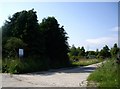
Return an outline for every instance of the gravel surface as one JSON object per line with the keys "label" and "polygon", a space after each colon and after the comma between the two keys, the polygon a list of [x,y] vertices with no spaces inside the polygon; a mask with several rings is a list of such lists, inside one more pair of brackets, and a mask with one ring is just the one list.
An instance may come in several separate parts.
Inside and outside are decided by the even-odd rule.
{"label": "gravel surface", "polygon": [[56,69],[47,71],[39,72],[30,73],[24,74],[8,74],[4,73],[0,75],[2,75],[2,87],[86,87],[87,83],[87,81],[86,80],[90,73],[93,72],[100,63],[96,63],[98,64],[95,64],[87,66],[74,68],[70,68]]}

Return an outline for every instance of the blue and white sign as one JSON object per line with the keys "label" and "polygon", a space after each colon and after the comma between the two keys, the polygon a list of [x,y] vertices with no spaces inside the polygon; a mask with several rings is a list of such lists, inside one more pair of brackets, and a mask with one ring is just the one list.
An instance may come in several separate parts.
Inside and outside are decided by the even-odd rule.
{"label": "blue and white sign", "polygon": [[19,49],[19,57],[23,57],[24,53],[24,50],[23,49]]}

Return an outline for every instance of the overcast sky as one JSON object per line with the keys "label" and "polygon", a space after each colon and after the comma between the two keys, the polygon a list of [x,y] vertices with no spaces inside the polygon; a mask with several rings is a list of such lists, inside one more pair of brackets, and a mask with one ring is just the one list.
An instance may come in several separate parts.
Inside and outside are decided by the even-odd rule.
{"label": "overcast sky", "polygon": [[53,16],[58,20],[58,22],[61,26],[64,25],[65,30],[68,34],[69,38],[68,41],[70,46],[72,46],[74,44],[76,47],[81,46],[79,47],[84,46],[86,50],[93,50],[100,49],[105,45],[109,45],[107,46],[112,47],[114,43],[118,43],[118,3],[116,2],[75,2],[56,2],[58,3],[52,2],[47,3],[39,2],[31,2],[33,3],[27,2],[21,2],[7,3],[7,2],[0,5],[1,16],[0,19],[0,25],[1,27],[6,19],[7,21],[8,16],[12,16],[15,13],[24,10],[29,10],[33,8],[36,12],[37,10],[37,14],[39,22],[41,22],[44,17]]}

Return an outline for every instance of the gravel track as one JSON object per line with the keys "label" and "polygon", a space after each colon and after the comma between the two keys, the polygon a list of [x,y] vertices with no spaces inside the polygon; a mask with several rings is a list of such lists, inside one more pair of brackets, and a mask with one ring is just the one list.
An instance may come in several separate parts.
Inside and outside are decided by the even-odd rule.
{"label": "gravel track", "polygon": [[87,78],[90,74],[91,73],[97,68],[97,66],[101,64],[102,63],[96,63],[98,64],[93,64],[88,66],[73,68],[68,68],[56,69],[47,71],[39,72],[30,73],[24,74],[9,74],[3,73],[2,76],[2,87],[85,87],[87,86],[87,82],[86,80]]}

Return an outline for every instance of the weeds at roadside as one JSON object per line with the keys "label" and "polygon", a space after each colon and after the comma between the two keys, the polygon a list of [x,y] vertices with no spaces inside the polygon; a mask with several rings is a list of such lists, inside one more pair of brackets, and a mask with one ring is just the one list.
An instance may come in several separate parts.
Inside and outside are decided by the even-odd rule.
{"label": "weeds at roadside", "polygon": [[119,72],[120,68],[120,65],[117,65],[114,60],[115,59],[109,59],[106,63],[102,64],[100,68],[99,68],[91,74],[90,75],[87,80],[89,81],[88,87],[89,86],[91,86],[91,83],[90,85],[91,81],[97,83],[97,87],[99,87],[101,89],[103,87],[113,87],[118,88],[119,87],[120,88],[119,82],[120,84],[119,80],[120,82],[120,80],[118,76],[120,75],[120,70]]}
{"label": "weeds at roadside", "polygon": [[35,60],[30,59],[26,59],[23,61],[22,61],[18,58],[12,58],[10,59],[4,59],[2,62],[2,72],[5,73],[26,73],[31,72],[44,70],[48,70],[49,68],[49,66],[47,65],[45,65],[47,61],[42,60],[38,59],[33,59]]}

